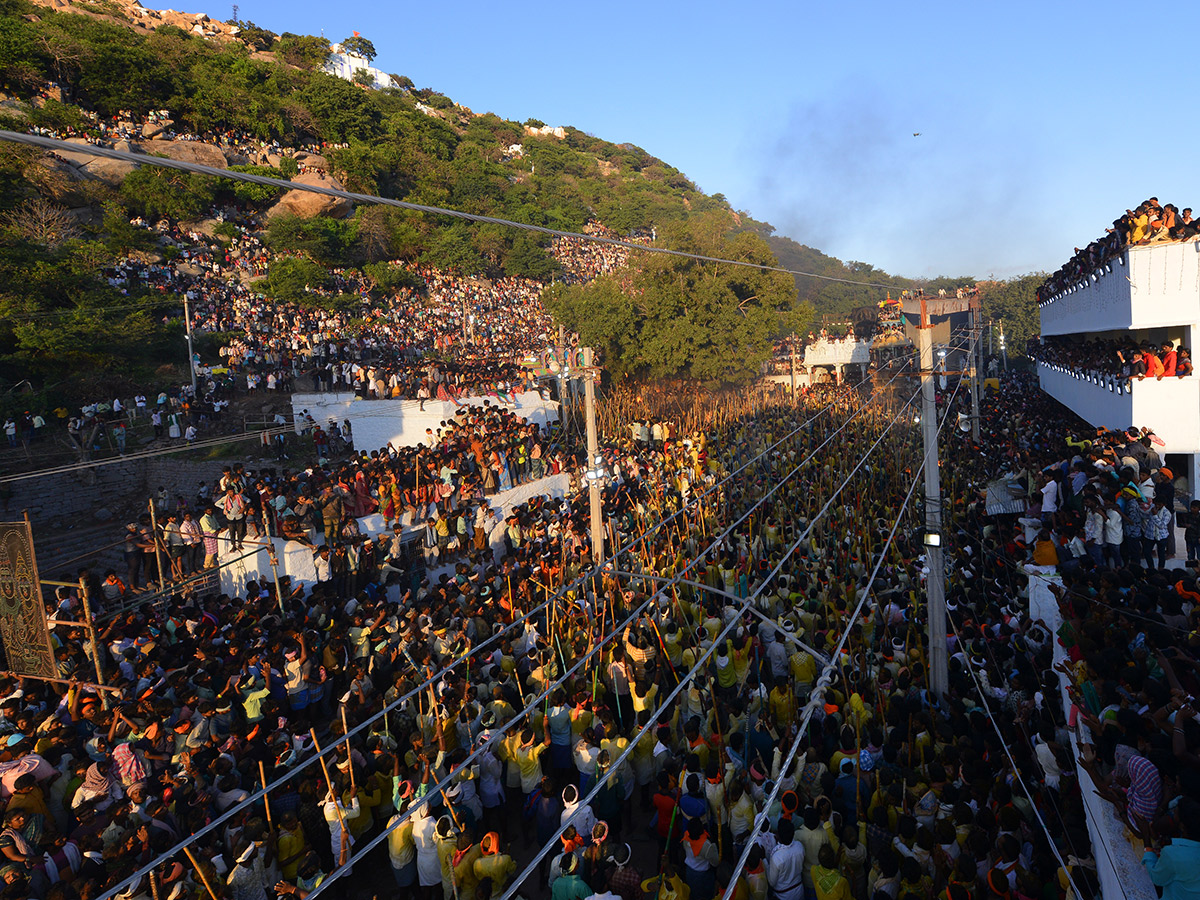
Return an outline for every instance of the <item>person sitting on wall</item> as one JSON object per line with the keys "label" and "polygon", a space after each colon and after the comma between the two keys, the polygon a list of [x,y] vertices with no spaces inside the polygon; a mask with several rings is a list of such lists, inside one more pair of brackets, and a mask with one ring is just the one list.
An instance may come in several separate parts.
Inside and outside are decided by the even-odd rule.
{"label": "person sitting on wall", "polygon": [[1155,351],[1154,345],[1148,345],[1143,348],[1143,359],[1145,363],[1147,377],[1160,379],[1163,372],[1163,365],[1162,361]]}
{"label": "person sitting on wall", "polygon": [[1193,366],[1190,357],[1190,352],[1189,348],[1181,346],[1177,351],[1176,368],[1175,375],[1180,378],[1190,376],[1193,370]]}

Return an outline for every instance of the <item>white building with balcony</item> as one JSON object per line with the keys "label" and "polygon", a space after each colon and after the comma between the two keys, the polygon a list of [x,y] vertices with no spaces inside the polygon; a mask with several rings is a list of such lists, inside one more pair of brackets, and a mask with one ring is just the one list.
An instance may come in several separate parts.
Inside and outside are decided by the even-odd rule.
{"label": "white building with balcony", "polygon": [[[1042,335],[1078,340],[1110,339],[1196,348],[1200,332],[1200,241],[1163,243],[1131,247],[1102,268],[1058,294],[1044,299],[1040,306]],[[1197,496],[1200,479],[1200,376],[1125,381],[1119,377],[1040,362],[1036,365],[1042,388],[1094,426],[1110,428],[1149,427],[1166,445],[1157,448],[1175,474],[1187,476],[1189,496]]]}
{"label": "white building with balcony", "polygon": [[344,80],[353,82],[357,73],[364,71],[371,81],[367,86],[380,90],[398,86],[392,76],[371,65],[371,61],[363,57],[347,52],[341,44],[332,44],[330,53],[323,67],[324,71]]}

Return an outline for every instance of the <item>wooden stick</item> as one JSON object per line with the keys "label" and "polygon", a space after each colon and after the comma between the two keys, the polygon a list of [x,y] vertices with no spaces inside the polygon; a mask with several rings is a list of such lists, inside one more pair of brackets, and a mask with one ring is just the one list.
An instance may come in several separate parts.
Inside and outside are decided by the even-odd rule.
{"label": "wooden stick", "polygon": [[261,780],[264,792],[263,796],[266,816],[270,830],[274,829],[270,806],[269,797],[267,793],[267,781],[265,775],[265,769],[263,761],[259,759],[258,764]]}
{"label": "wooden stick", "polygon": [[347,756],[348,768],[352,791],[356,790],[353,768],[352,753],[349,738],[349,732],[344,704],[341,710],[341,715]]}
{"label": "wooden stick", "polygon": [[218,900],[217,896],[200,866],[189,845],[183,847],[184,851],[194,867],[203,885],[207,891],[211,900]]}
{"label": "wooden stick", "polygon": [[310,735],[313,741],[327,785],[328,791],[335,805],[335,810],[344,836],[346,832],[346,826],[343,814],[331,779],[330,774],[314,729],[310,727]]}

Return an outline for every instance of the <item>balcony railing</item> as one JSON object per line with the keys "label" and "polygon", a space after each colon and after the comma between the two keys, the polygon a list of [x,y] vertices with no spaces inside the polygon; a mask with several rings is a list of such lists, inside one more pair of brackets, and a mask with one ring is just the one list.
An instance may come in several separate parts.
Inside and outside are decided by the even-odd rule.
{"label": "balcony railing", "polygon": [[1112,429],[1127,429],[1132,426],[1151,428],[1166,444],[1158,452],[1200,453],[1200,378],[1195,377],[1133,380],[1039,362],[1037,368],[1042,388],[1092,425]]}
{"label": "balcony railing", "polygon": [[1042,335],[1057,335],[1187,325],[1200,321],[1200,242],[1190,241],[1133,247],[1062,292],[1040,304]]}

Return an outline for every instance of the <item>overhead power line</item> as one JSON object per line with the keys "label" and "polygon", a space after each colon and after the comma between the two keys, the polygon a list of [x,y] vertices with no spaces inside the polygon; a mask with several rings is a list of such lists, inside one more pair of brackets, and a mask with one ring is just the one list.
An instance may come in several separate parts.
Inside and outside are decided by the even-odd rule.
{"label": "overhead power line", "polygon": [[507,219],[348,191],[325,186],[296,183],[289,180],[213,167],[196,163],[124,151],[88,144],[78,144],[52,138],[0,129],[0,139],[54,151],[88,154],[132,163],[136,165],[149,165],[273,187],[283,190],[299,190],[349,200],[356,203],[385,205],[416,212],[447,216],[483,224],[492,224],[545,234],[549,236],[574,239],[623,247],[631,250],[692,259],[699,261],[733,265],[863,287],[900,290],[906,290],[908,286],[892,283],[859,281],[741,260],[735,260],[646,245],[620,239],[560,230]]}

